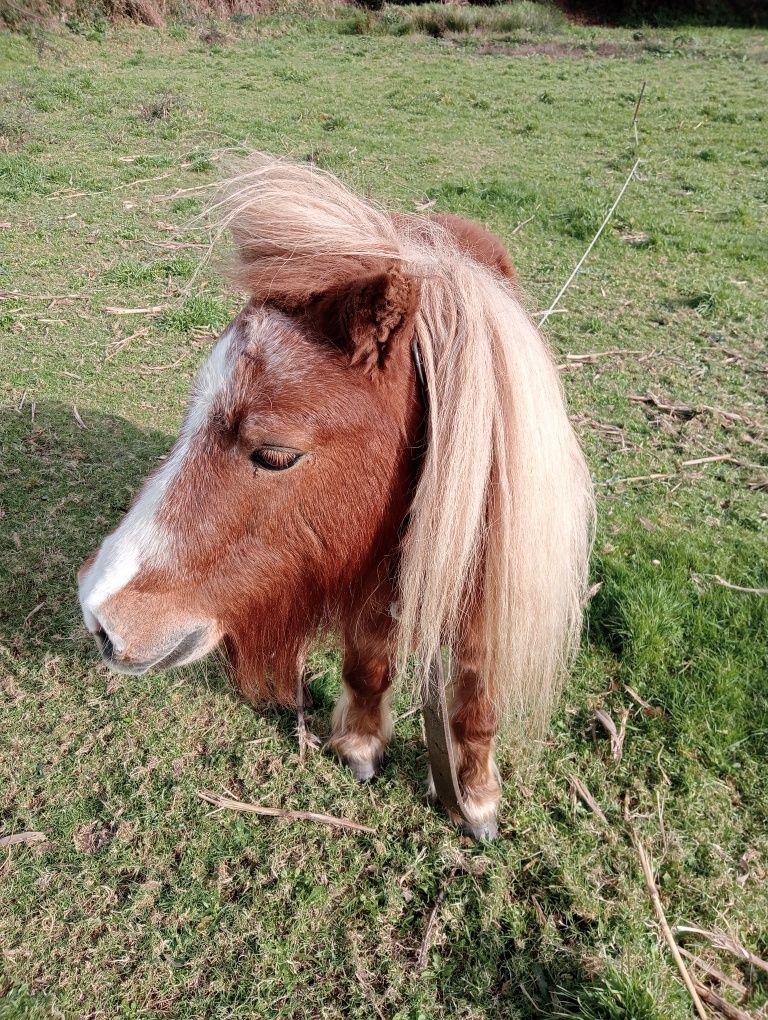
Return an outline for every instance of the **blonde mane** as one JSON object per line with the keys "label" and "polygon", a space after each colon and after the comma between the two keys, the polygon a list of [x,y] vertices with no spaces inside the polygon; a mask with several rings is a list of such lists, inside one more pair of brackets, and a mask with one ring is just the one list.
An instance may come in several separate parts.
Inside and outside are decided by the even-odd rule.
{"label": "blonde mane", "polygon": [[401,552],[395,660],[401,669],[415,652],[419,682],[428,683],[425,664],[459,639],[464,619],[476,598],[481,606],[485,649],[482,670],[488,696],[510,722],[539,728],[546,720],[579,639],[593,522],[592,488],[581,450],[568,418],[558,373],[547,345],[509,282],[462,251],[446,228],[419,217],[393,217],[322,170],[256,154],[227,183],[211,209],[232,232],[238,249],[237,277],[260,299],[315,292],[353,280],[373,267],[394,264],[420,281],[421,297],[416,326],[430,397],[428,447]]}

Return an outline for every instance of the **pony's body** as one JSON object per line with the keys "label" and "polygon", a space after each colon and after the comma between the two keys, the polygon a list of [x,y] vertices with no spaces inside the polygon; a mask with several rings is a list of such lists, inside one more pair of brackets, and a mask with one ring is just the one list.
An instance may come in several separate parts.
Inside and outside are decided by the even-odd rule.
{"label": "pony's body", "polygon": [[[239,278],[253,297],[224,333],[198,375],[185,425],[171,455],[149,481],[120,526],[80,571],[83,616],[111,666],[131,673],[189,663],[223,642],[244,695],[292,704],[307,648],[320,628],[338,630],[344,643],[344,690],[334,714],[331,745],[361,780],[371,778],[392,733],[388,697],[393,676],[413,651],[426,664],[447,644],[453,652],[452,725],[471,832],[492,833],[499,791],[492,744],[505,709],[536,723],[544,717],[579,631],[590,534],[591,489],[581,453],[569,425],[555,367],[538,332],[520,307],[510,258],[493,235],[454,217],[388,216],[317,171],[260,157],[230,185],[221,203],[239,248]],[[411,350],[415,340],[424,362],[426,394],[418,386]]]}

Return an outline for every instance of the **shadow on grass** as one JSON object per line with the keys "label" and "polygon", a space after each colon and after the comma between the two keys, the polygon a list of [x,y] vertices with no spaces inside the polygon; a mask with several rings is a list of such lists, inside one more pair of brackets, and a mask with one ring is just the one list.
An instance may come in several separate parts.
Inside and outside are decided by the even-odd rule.
{"label": "shadow on grass", "polygon": [[686,28],[712,26],[726,26],[739,28],[764,27],[768,24],[768,17],[762,4],[755,0],[680,0],[668,0],[664,4],[653,0],[571,0],[564,0],[560,6],[570,14],[594,24],[613,25],[642,28],[649,26]]}
{"label": "shadow on grass", "polygon": [[[174,437],[150,427],[142,429],[120,417],[83,411],[84,429],[78,425],[70,406],[46,402],[20,410],[8,408],[0,410],[0,452],[4,469],[0,487],[1,522],[6,539],[0,548],[0,579],[3,595],[0,601],[0,641],[17,657],[32,661],[71,650],[86,657],[96,655],[81,623],[76,578],[78,567],[120,520],[148,474],[171,447]],[[338,689],[320,683],[312,683],[313,713],[321,723],[331,713]],[[285,737],[295,730],[295,713],[264,705],[254,705],[255,712],[268,714]],[[206,680],[216,691],[226,690],[237,697],[222,668],[207,672]]]}
{"label": "shadow on grass", "polygon": [[0,552],[0,572],[3,594],[0,606],[0,638],[16,655],[38,655],[46,650],[61,651],[62,643],[85,641],[75,633],[79,626],[76,573],[83,560],[118,522],[148,472],[169,449],[172,438],[152,428],[140,429],[120,417],[83,411],[84,429],[77,424],[71,407],[51,402],[43,402],[0,411],[0,452],[4,469],[0,487],[2,526],[7,538]]}

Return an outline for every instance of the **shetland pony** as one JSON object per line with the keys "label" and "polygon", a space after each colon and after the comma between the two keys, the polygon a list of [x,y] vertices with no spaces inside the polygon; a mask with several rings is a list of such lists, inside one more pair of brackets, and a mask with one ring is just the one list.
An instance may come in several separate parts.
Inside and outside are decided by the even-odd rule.
{"label": "shetland pony", "polygon": [[[393,679],[412,659],[420,685],[429,684],[428,664],[446,647],[451,650],[450,712],[460,783],[468,813],[463,826],[476,837],[494,835],[500,787],[493,756],[495,738],[505,718],[528,728],[543,726],[579,637],[593,514],[592,488],[583,456],[568,418],[557,370],[542,336],[524,310],[509,258],[497,238],[459,218],[389,214],[318,169],[256,154],[225,186],[212,208],[237,245],[236,281],[251,295],[248,304],[222,334],[198,373],[181,433],[167,460],[151,475],[125,517],[78,572],[84,622],[111,668],[128,674],[189,664],[222,644],[243,696],[294,705],[306,651],[319,631],[333,629],[343,639],[343,691],[333,714],[331,747],[361,781],[372,778],[393,732],[388,699]],[[423,393],[416,376],[414,347],[423,363]]]}

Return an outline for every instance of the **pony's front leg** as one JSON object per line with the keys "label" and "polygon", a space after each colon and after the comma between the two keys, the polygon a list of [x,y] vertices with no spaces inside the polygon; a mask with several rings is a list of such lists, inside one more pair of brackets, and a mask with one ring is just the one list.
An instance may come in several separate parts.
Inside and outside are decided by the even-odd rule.
{"label": "pony's front leg", "polygon": [[347,634],[343,673],[343,691],[334,709],[330,747],[362,783],[372,779],[392,734],[392,720],[389,702],[391,689],[391,663],[386,647],[377,641],[359,642],[358,637]]}

